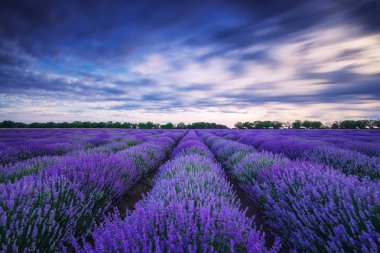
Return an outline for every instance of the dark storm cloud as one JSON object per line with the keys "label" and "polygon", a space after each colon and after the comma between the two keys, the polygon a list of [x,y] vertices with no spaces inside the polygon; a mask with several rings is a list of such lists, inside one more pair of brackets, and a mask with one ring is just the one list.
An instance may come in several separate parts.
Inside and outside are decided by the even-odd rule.
{"label": "dark storm cloud", "polygon": [[142,1],[133,3],[124,1],[105,1],[95,4],[91,1],[15,1],[3,1],[0,14],[1,32],[2,37],[7,40],[16,40],[25,51],[37,56],[46,55],[58,58],[66,54],[74,54],[94,61],[101,62],[109,58],[117,59],[121,56],[129,55],[138,50],[148,50],[145,46],[151,43],[174,42],[178,40],[183,40],[187,33],[193,33],[211,19],[206,14],[214,9],[215,4],[202,4],[191,1]]}
{"label": "dark storm cloud", "polygon": [[136,110],[136,109],[152,111],[165,111],[165,113],[169,113],[173,111],[175,109],[180,109],[184,107],[185,106],[182,102],[178,101],[171,101],[173,102],[166,101],[165,103],[155,104],[145,103],[141,101],[136,101],[138,102],[131,101],[133,102],[127,102],[107,108],[109,110],[118,110],[122,111],[127,110],[125,111],[132,110]]}
{"label": "dark storm cloud", "polygon": [[20,66],[24,64],[25,62],[24,60],[14,55],[9,54],[4,52],[0,52],[0,65],[7,66]]}
{"label": "dark storm cloud", "polygon": [[176,98],[174,94],[170,94],[162,92],[152,92],[150,93],[144,94],[141,98],[141,100],[148,101],[165,101],[172,100]]}
{"label": "dark storm cloud", "polygon": [[345,50],[339,54],[336,58],[337,60],[341,60],[355,58],[359,56],[362,51],[361,49],[348,49],[350,50]]}
{"label": "dark storm cloud", "polygon": [[[333,104],[336,103],[349,102],[360,103],[360,99],[379,101],[380,99],[380,74],[374,75],[360,75],[346,70],[338,71],[320,73],[308,73],[304,76],[311,79],[322,79],[322,82],[326,87],[316,92],[311,92],[307,94],[303,94],[299,95],[295,94],[289,95],[270,95],[270,93],[265,95],[255,92],[255,89],[244,89],[238,92],[232,93],[220,93],[215,96],[218,98],[224,98],[244,106],[248,104],[261,104],[273,102],[292,104],[304,104],[327,103]],[[289,84],[289,88],[293,85]]]}
{"label": "dark storm cloud", "polygon": [[241,54],[239,58],[239,60],[244,61],[267,61],[268,59],[267,51],[263,50],[261,51],[250,53]]}
{"label": "dark storm cloud", "polygon": [[117,79],[112,81],[113,83],[118,85],[121,87],[132,87],[141,86],[151,88],[157,85],[157,83],[152,79],[146,78],[142,78],[144,79],[132,80],[134,81],[117,80]]}
{"label": "dark storm cloud", "polygon": [[39,0],[33,1],[7,0],[1,2],[0,21],[0,33],[3,40],[16,40],[25,51],[37,56],[48,54],[52,57],[61,57],[65,54],[76,54],[82,57],[102,62],[108,58],[117,59],[121,56],[131,54],[135,51],[151,50],[146,46],[151,43],[159,44],[164,43],[168,45],[175,42],[180,42],[192,44],[213,44],[227,49],[244,47],[256,42],[277,39],[316,25],[321,22],[321,16],[325,19],[340,14],[351,17],[350,22],[359,22],[370,29],[379,29],[379,1],[333,1],[224,1],[206,1],[202,3],[198,1],[141,1],[132,3],[128,1],[103,1],[95,4],[91,1],[43,1]]}
{"label": "dark storm cloud", "polygon": [[348,98],[357,98],[364,97],[367,99],[377,101],[375,100],[380,100],[380,74],[370,75],[364,75],[355,73],[348,70],[344,69],[345,70],[320,73],[310,73],[306,76],[311,76],[315,78],[323,79],[328,86],[328,87],[315,95],[315,100],[318,100],[322,102],[338,102]]}
{"label": "dark storm cloud", "polygon": [[142,104],[134,103],[124,103],[119,105],[113,106],[112,106],[108,109],[115,110],[129,110],[137,109],[141,109],[145,108],[140,105]]}
{"label": "dark storm cloud", "polygon": [[80,97],[93,96],[93,95],[110,96],[117,94],[122,95],[127,93],[123,90],[118,88],[106,87],[98,87],[94,85],[89,85],[79,81],[74,81],[59,77],[54,77],[50,78],[42,74],[31,73],[18,69],[9,69],[11,70],[0,69],[0,93],[7,94],[29,94],[33,91],[40,92],[54,92],[58,97],[62,95],[72,95]]}
{"label": "dark storm cloud", "polygon": [[204,91],[204,92],[212,90],[216,85],[214,84],[191,84],[189,85],[181,86],[177,86],[175,90],[188,92],[193,91]]}
{"label": "dark storm cloud", "polygon": [[347,10],[347,15],[364,26],[367,30],[378,32],[380,29],[380,15],[377,14],[380,13],[380,2],[376,0],[357,1],[353,0],[346,0],[344,1],[338,1],[341,7],[342,8]]}
{"label": "dark storm cloud", "polygon": [[120,111],[126,110],[141,109],[151,111],[165,111],[165,113],[173,112],[175,110],[182,110],[186,108],[201,110],[205,110],[212,107],[222,107],[228,105],[225,103],[220,103],[212,100],[206,101],[202,100],[198,101],[191,101],[187,102],[177,101],[165,101],[165,103],[153,104],[145,103],[141,101],[138,103],[123,103],[119,105],[109,107],[108,110],[122,110]]}

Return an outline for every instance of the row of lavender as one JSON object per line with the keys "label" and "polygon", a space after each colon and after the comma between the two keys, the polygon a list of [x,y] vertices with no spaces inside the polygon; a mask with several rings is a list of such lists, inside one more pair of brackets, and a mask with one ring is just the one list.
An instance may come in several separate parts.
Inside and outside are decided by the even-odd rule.
{"label": "row of lavender", "polygon": [[294,131],[290,131],[281,130],[277,134],[284,136],[291,136],[300,138],[308,140],[314,140],[323,141],[324,144],[328,144],[335,147],[356,151],[372,157],[373,156],[380,157],[380,147],[378,144],[380,141],[380,131],[366,130],[341,130],[337,131],[323,130],[314,130],[312,131],[308,130]]}
{"label": "row of lavender", "polygon": [[[150,136],[154,136],[160,133],[159,131],[143,131],[97,130],[87,130],[83,131],[68,129],[70,130],[40,130],[36,133],[30,130],[20,131],[22,130],[6,130],[0,131],[2,138],[8,140],[0,143],[7,146],[1,152],[6,157],[12,157],[15,159],[12,163],[8,159],[0,160],[0,183],[9,182],[13,182],[24,176],[35,173],[47,167],[59,162],[64,158],[69,157],[73,157],[83,153],[113,153],[138,144],[145,140]],[[50,149],[52,146],[56,148],[66,144],[69,143],[74,148],[67,152],[58,153],[54,152],[49,152],[56,149]],[[23,138],[24,143],[19,145],[12,145],[11,139]],[[20,137],[14,135],[15,131],[20,132]],[[37,144],[30,140],[38,140]],[[4,133],[9,133],[6,139]],[[49,139],[48,143],[45,139]],[[28,134],[31,136],[29,139]]]}
{"label": "row of lavender", "polygon": [[77,244],[75,249],[79,252],[279,252],[280,244],[278,240],[269,251],[264,245],[264,235],[252,226],[252,220],[246,217],[245,213],[240,210],[240,204],[222,169],[216,162],[211,152],[203,143],[194,131],[190,131],[180,142],[173,152],[172,159],[163,165],[155,179],[153,188],[149,194],[136,204],[136,209],[123,219],[117,214],[109,217],[92,232],[92,243]]}
{"label": "row of lavender", "polygon": [[141,144],[119,151],[112,142],[109,147],[103,145],[90,151],[76,152],[62,157],[48,166],[44,169],[16,180],[0,184],[0,251],[9,252],[34,252],[38,251],[45,252],[56,252],[61,250],[77,237],[85,235],[93,225],[118,199],[130,187],[144,174],[158,167],[166,158],[170,154],[173,147],[178,140],[184,133],[183,131],[175,131],[166,133],[150,131],[142,132],[138,133],[144,135],[145,141]]}
{"label": "row of lavender", "polygon": [[[266,219],[266,223],[273,234],[281,237],[285,249],[303,252],[378,252],[380,245],[380,182],[348,175],[319,163],[303,161],[292,161],[280,154],[275,154],[264,151],[258,152],[251,146],[223,138],[206,131],[199,133],[222,164],[236,179],[248,195],[253,203],[260,205]],[[241,137],[236,139],[243,140],[245,135]]]}
{"label": "row of lavender", "polygon": [[[372,157],[380,157],[380,147],[378,144],[380,141],[380,131],[374,130],[294,130],[284,130],[235,130],[240,133],[238,134],[253,135],[260,139],[265,138],[277,139],[278,138],[290,137],[293,139],[303,140],[316,141],[325,145],[356,151]],[[230,131],[231,134],[236,131]]]}
{"label": "row of lavender", "polygon": [[[330,130],[318,131],[310,131],[307,133],[301,131],[299,136],[297,131],[281,131],[277,132],[268,130],[267,132],[261,131],[232,131],[218,130],[213,132],[214,134],[252,146],[260,151],[268,151],[278,154],[282,154],[293,160],[301,160],[319,163],[332,167],[347,174],[356,175],[362,178],[368,177],[377,181],[380,177],[380,157],[372,156],[372,157],[360,152],[352,150],[350,145],[345,146],[345,144],[353,142],[349,139],[354,139],[358,146],[362,147],[367,146],[372,153],[380,152],[380,138],[376,131],[349,131],[344,134],[337,131]],[[333,140],[340,145],[333,145],[329,142]],[[309,138],[304,137],[309,135]],[[334,137],[335,132],[337,136]]]}
{"label": "row of lavender", "polygon": [[[124,130],[107,130],[103,129],[89,130],[61,129],[53,129],[35,130],[30,129],[26,130],[4,130],[0,131],[0,164],[4,165],[11,164],[36,157],[49,156],[59,156],[71,152],[88,149],[113,143],[121,143],[125,138],[129,138],[131,135],[137,138],[142,137],[140,132]],[[158,131],[151,131],[157,133]]]}

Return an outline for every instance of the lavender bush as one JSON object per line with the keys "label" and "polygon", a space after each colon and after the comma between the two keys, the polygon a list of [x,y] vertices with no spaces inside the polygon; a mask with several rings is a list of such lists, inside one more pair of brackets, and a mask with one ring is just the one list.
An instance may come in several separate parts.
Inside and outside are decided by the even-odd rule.
{"label": "lavender bush", "polygon": [[[380,202],[379,183],[344,174],[337,170],[329,168],[322,164],[306,162],[293,162],[279,155],[275,155],[267,152],[254,152],[243,155],[240,160],[233,158],[240,153],[238,151],[229,158],[234,162],[227,161],[223,163],[238,180],[241,186],[251,198],[253,202],[261,203],[268,224],[273,234],[281,237],[287,249],[305,252],[375,252],[379,249],[380,241],[380,214],[379,210]],[[211,141],[212,152],[214,147],[218,159],[224,157],[217,148],[231,141],[220,138],[210,137],[210,133],[205,132],[200,135],[205,139]]]}
{"label": "lavender bush", "polygon": [[[270,251],[264,245],[264,235],[252,227],[252,220],[246,217],[244,213],[240,211],[240,206],[235,194],[223,175],[222,169],[209,157],[210,153],[199,155],[199,150],[190,155],[190,150],[200,149],[204,151],[205,145],[199,142],[194,142],[194,132],[190,132],[179,145],[178,153],[175,158],[163,165],[155,179],[155,183],[151,192],[136,204],[136,209],[123,220],[117,215],[111,216],[101,225],[94,230],[93,235],[94,244],[86,243],[83,248],[77,245],[77,251],[84,252],[277,252],[280,246],[278,240]],[[193,143],[189,146],[182,144],[186,143]]]}
{"label": "lavender bush", "polygon": [[[279,238],[270,247],[263,233],[253,225],[254,218],[247,218],[219,162],[247,194],[254,207],[259,206],[266,225],[264,230],[281,239],[282,252],[378,252],[380,247],[380,192],[379,147],[380,135],[378,131],[258,130],[222,130],[190,131],[183,137],[187,130],[167,130],[57,129],[31,130],[0,130],[0,252],[232,252],[278,252],[280,248]],[[143,176],[160,167],[154,181],[153,189],[136,204],[134,211],[127,211],[127,216],[119,215],[117,211],[105,216],[125,194],[128,189]],[[170,156],[171,160],[162,165]]]}
{"label": "lavender bush", "polygon": [[353,151],[334,148],[328,147],[319,147],[306,151],[304,154],[305,159],[309,161],[320,163],[330,166],[343,172],[349,174],[357,175],[362,178],[367,177],[374,179],[380,179],[380,160],[377,158],[370,158],[367,156]]}
{"label": "lavender bush", "polygon": [[372,182],[361,182],[356,177],[346,176],[338,171],[326,168],[322,165],[300,162],[292,162],[282,167],[274,166],[266,170],[262,170],[257,173],[257,179],[252,178],[252,181],[244,186],[247,192],[261,199],[264,204],[265,215],[271,228],[284,238],[288,238],[289,246],[300,251],[319,252],[375,252],[379,249],[380,241],[380,234],[379,227],[380,221],[379,204],[380,184]]}
{"label": "lavender bush", "polygon": [[[51,252],[62,251],[66,243],[81,235],[86,235],[88,230],[94,223],[112,204],[125,191],[145,172],[138,171],[146,168],[138,167],[134,160],[125,156],[120,152],[116,154],[102,154],[95,153],[81,153],[74,157],[69,156],[61,159],[61,161],[36,174],[26,176],[13,183],[0,184],[0,233],[1,237],[0,244],[0,250],[7,252],[23,251],[32,252],[36,251]],[[146,146],[155,147],[155,150],[150,149],[146,156],[153,160],[149,155],[167,152],[159,145],[159,136],[154,142],[141,144]],[[184,133],[178,132],[170,137],[163,136],[163,143],[168,149],[168,138],[174,142]],[[155,155],[154,165],[166,159],[164,155]],[[135,156],[139,150],[135,148]],[[145,148],[140,151],[144,152]]]}
{"label": "lavender bush", "polygon": [[[378,157],[370,157],[366,155],[350,149],[352,142],[351,140],[345,140],[346,136],[341,136],[341,144],[342,148],[337,148],[333,145],[322,140],[331,140],[331,137],[323,137],[322,133],[330,134],[327,132],[316,131],[315,137],[309,136],[312,135],[297,131],[286,132],[287,136],[281,132],[270,131],[264,132],[257,131],[257,132],[247,131],[249,132],[235,131],[233,137],[241,142],[255,147],[260,151],[267,151],[278,154],[282,154],[293,160],[301,160],[321,163],[339,170],[347,174],[357,175],[361,178],[368,177],[377,181],[380,177],[380,161]],[[231,133],[224,130],[211,131],[218,136],[226,136],[231,138]],[[371,149],[371,152],[376,152],[377,147]],[[295,133],[302,133],[298,136],[291,136]],[[359,146],[364,146],[363,142],[358,141],[359,144],[363,143]],[[346,133],[352,135],[352,131]]]}
{"label": "lavender bush", "polygon": [[44,156],[42,157],[37,157],[29,159],[25,161],[21,161],[13,164],[4,165],[0,165],[0,183],[9,182],[13,182],[24,176],[36,173],[41,170],[50,166],[60,160],[60,157],[54,156],[48,157]]}

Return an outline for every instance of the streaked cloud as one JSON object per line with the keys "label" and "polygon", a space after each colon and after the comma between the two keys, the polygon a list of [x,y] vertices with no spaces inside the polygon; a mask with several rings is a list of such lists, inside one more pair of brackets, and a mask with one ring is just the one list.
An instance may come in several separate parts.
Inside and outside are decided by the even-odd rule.
{"label": "streaked cloud", "polygon": [[380,105],[380,21],[376,11],[379,7],[379,1],[321,1],[294,1],[208,1],[204,2],[182,1],[142,1],[130,5],[122,0],[89,5],[84,1],[48,2],[42,1],[2,1],[0,10],[0,118],[27,121],[93,120],[136,121],[149,120],[158,122],[211,120],[231,125],[237,121],[262,119],[287,120],[302,118],[329,120],[352,118],[377,117]]}

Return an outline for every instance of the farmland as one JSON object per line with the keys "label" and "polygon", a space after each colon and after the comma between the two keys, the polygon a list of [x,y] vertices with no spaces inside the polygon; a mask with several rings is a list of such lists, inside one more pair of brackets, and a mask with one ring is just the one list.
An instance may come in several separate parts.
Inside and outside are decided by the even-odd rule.
{"label": "farmland", "polygon": [[168,130],[156,129],[143,130],[131,129],[5,129],[0,132],[0,252],[294,252],[379,252],[380,245],[380,130],[236,130],[224,129],[202,130],[172,129]]}

